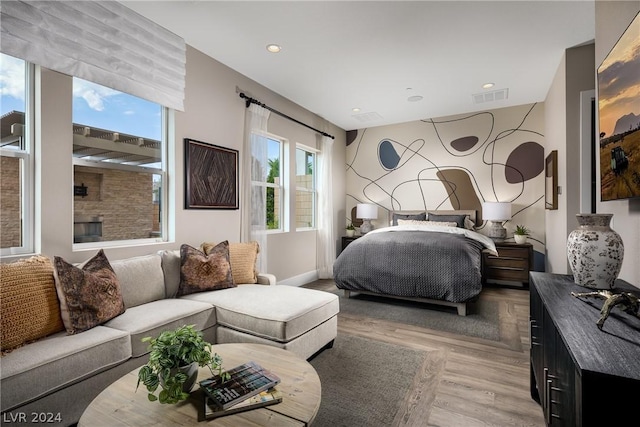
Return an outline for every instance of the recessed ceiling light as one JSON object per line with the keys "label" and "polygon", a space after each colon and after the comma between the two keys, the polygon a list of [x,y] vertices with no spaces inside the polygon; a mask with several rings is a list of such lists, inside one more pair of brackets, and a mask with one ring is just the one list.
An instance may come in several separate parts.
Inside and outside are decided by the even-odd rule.
{"label": "recessed ceiling light", "polygon": [[482,85],[483,90],[484,89],[488,89],[494,87],[494,83],[489,82]]}
{"label": "recessed ceiling light", "polygon": [[272,53],[277,53],[281,51],[281,46],[280,46],[276,44],[268,44],[266,47],[267,50]]}
{"label": "recessed ceiling light", "polygon": [[359,112],[360,110],[361,109],[356,107],[351,109],[353,110],[351,111],[355,112]]}
{"label": "recessed ceiling light", "polygon": [[417,95],[412,95],[407,98],[407,101],[412,102],[417,102],[422,100],[423,98],[423,96]]}

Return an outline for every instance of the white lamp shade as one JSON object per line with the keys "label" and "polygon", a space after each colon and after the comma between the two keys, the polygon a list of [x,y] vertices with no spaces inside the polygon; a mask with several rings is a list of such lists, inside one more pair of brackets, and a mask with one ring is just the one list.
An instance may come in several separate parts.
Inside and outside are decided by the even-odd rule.
{"label": "white lamp shade", "polygon": [[371,204],[357,204],[356,217],[362,219],[377,219],[378,215],[378,209],[377,205]]}
{"label": "white lamp shade", "polygon": [[484,220],[497,221],[506,221],[511,219],[511,203],[507,202],[484,202],[482,205],[482,217]]}

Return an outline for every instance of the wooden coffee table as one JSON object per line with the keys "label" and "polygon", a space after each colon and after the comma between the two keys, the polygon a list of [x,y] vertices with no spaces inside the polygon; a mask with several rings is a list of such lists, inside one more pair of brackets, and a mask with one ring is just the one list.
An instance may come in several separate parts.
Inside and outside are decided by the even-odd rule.
{"label": "wooden coffee table", "polygon": [[[136,391],[138,369],[126,374],[98,395],[86,409],[78,423],[78,427],[115,426],[140,426],[144,425],[163,426],[228,426],[249,425],[282,426],[306,426],[312,422],[318,411],[321,399],[321,383],[316,371],[307,361],[286,350],[266,345],[252,344],[219,344],[213,346],[213,351],[222,357],[224,370],[252,360],[281,377],[281,382],[277,387],[284,395],[281,403],[198,423],[198,412],[202,404],[202,393],[197,384],[188,400],[174,405],[148,401],[146,389],[143,385]],[[208,368],[199,368],[198,381],[208,378],[212,375]]]}

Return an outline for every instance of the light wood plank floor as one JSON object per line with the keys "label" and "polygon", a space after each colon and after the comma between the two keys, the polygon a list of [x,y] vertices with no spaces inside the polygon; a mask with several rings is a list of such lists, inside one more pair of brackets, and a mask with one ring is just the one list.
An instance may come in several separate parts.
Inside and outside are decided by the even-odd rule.
{"label": "light wood plank floor", "polygon": [[[489,285],[482,292],[479,298],[498,301],[500,309],[500,341],[491,341],[361,316],[338,315],[338,332],[422,350],[429,354],[421,371],[417,373],[410,391],[404,398],[402,409],[397,415],[394,426],[545,426],[541,408],[529,395],[529,294],[527,290]],[[315,289],[336,290],[333,280],[319,280],[304,286]]]}

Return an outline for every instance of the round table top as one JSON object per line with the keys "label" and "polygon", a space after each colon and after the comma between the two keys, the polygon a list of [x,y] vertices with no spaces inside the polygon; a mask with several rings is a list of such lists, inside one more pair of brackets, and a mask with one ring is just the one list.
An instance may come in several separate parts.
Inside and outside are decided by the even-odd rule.
{"label": "round table top", "polygon": [[[123,425],[138,426],[146,425],[163,426],[201,426],[205,425],[220,426],[255,425],[288,426],[298,426],[310,424],[317,414],[321,399],[321,385],[319,377],[313,367],[305,360],[291,352],[272,346],[258,344],[239,343],[213,345],[212,350],[222,357],[223,369],[229,369],[252,360],[279,376],[281,380],[277,387],[282,393],[283,401],[277,404],[217,418],[202,422],[198,422],[198,412],[202,413],[204,406],[202,393],[197,385],[188,400],[174,405],[148,401],[146,390],[142,384],[136,393],[138,368],[125,375],[100,393],[86,409],[79,421],[78,427],[87,427]],[[207,367],[199,369],[198,382],[212,376]]]}

